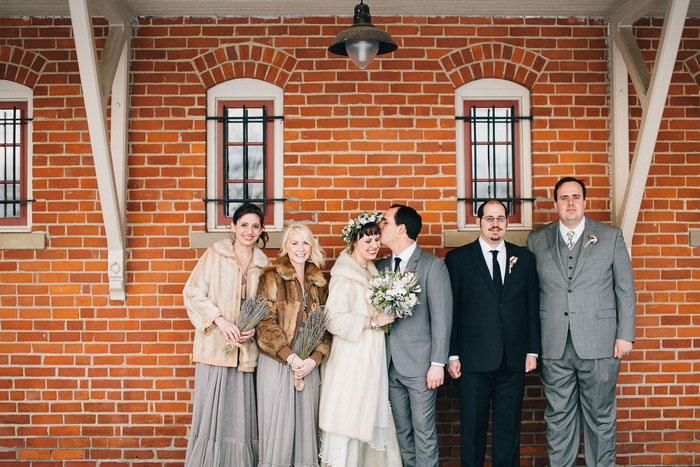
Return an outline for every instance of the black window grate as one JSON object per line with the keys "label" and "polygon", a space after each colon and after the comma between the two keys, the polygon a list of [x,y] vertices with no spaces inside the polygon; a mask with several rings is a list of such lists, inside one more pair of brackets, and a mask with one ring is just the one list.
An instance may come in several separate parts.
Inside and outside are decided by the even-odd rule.
{"label": "black window grate", "polygon": [[30,202],[34,200],[22,199],[24,179],[23,166],[23,160],[25,148],[23,143],[24,139],[25,124],[32,119],[23,116],[20,108],[14,106],[10,108],[0,108],[0,218],[9,219],[21,217],[21,204]]}
{"label": "black window grate", "polygon": [[535,199],[517,197],[516,185],[519,167],[516,158],[516,149],[517,125],[520,120],[526,119],[531,120],[532,116],[517,116],[515,106],[480,106],[474,105],[469,108],[469,115],[454,117],[469,123],[469,151],[471,159],[471,198],[458,198],[458,201],[466,201],[472,203],[472,216],[476,216],[479,207],[484,201],[495,198],[505,203],[510,216],[516,214],[520,201],[531,201]]}
{"label": "black window grate", "polygon": [[222,127],[221,149],[223,154],[221,178],[222,188],[222,198],[206,198],[205,202],[222,202],[225,217],[231,217],[237,208],[244,203],[252,202],[260,206],[265,216],[268,202],[275,201],[284,201],[284,198],[270,198],[266,196],[269,187],[267,153],[273,149],[269,147],[267,122],[284,117],[268,115],[266,106],[242,106],[231,107],[223,105],[222,116],[207,117],[207,120],[215,120],[221,123]]}

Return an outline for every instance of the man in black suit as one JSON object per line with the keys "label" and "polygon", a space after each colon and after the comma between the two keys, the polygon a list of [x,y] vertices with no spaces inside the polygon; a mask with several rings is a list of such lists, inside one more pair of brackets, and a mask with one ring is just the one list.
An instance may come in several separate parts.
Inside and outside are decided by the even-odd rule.
{"label": "man in black suit", "polygon": [[499,200],[491,200],[479,206],[477,222],[481,236],[475,241],[449,252],[446,257],[454,298],[454,312],[448,373],[458,381],[461,433],[461,466],[480,466],[484,464],[490,404],[493,403],[492,466],[519,466],[519,444],[522,403],[526,373],[535,369],[540,351],[540,332],[538,310],[539,289],[534,257],[529,251],[503,240],[508,224],[506,207]]}

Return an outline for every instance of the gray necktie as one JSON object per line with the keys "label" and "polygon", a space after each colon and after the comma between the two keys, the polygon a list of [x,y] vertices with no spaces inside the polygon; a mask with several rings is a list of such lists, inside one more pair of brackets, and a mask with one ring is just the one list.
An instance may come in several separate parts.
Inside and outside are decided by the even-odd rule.
{"label": "gray necktie", "polygon": [[574,244],[573,239],[575,235],[575,232],[573,231],[568,231],[567,234],[567,245],[570,251],[573,248]]}

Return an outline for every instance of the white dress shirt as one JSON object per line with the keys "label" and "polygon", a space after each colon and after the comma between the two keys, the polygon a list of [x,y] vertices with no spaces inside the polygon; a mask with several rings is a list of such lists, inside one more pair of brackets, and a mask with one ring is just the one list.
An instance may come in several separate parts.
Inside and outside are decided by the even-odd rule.
{"label": "white dress shirt", "polygon": [[[585,215],[580,223],[573,230],[574,234],[572,242],[572,245],[575,245],[576,243],[582,235],[585,229]],[[567,233],[571,230],[563,224],[560,219],[559,223],[559,227],[560,233],[565,243],[568,243],[567,237]]]}
{"label": "white dress shirt", "polygon": [[[406,267],[408,261],[414,252],[417,247],[417,243],[414,241],[411,245],[398,255],[401,261],[399,267],[401,273],[405,272]],[[392,254],[391,259],[391,267],[393,272],[394,263],[396,255]]]}
{"label": "white dress shirt", "polygon": [[501,275],[501,284],[504,284],[506,271],[506,256],[507,256],[505,243],[502,239],[499,244],[494,248],[487,243],[479,236],[479,243],[491,277],[493,278],[493,256],[491,252],[493,250],[498,250],[497,259],[499,264]]}

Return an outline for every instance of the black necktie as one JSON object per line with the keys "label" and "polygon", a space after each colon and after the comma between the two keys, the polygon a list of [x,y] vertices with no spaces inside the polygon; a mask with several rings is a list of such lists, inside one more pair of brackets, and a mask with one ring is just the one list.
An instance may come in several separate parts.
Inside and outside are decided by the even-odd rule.
{"label": "black necktie", "polygon": [[395,257],[394,260],[394,272],[400,272],[400,268],[401,258],[399,257]]}
{"label": "black necktie", "polygon": [[492,256],[492,268],[493,274],[492,278],[496,291],[497,295],[500,297],[502,289],[502,284],[501,271],[497,256],[498,256],[498,250],[491,250]]}

